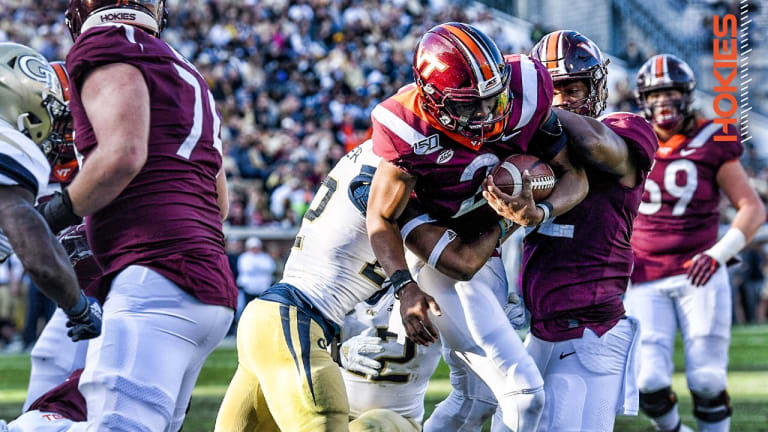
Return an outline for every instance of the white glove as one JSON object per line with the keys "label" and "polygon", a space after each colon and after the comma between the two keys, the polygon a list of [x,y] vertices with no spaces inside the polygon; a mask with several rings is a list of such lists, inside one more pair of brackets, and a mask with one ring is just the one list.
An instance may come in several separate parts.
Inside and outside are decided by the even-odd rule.
{"label": "white glove", "polygon": [[509,321],[515,330],[519,330],[525,327],[527,322],[525,313],[525,309],[517,293],[511,292],[508,297],[508,304],[504,306],[504,311]]}
{"label": "white glove", "polygon": [[361,373],[377,377],[382,366],[380,362],[372,358],[376,354],[381,353],[385,348],[381,345],[385,342],[380,338],[372,336],[367,336],[365,332],[349,339],[342,344],[340,351],[340,357],[342,365],[347,370]]}

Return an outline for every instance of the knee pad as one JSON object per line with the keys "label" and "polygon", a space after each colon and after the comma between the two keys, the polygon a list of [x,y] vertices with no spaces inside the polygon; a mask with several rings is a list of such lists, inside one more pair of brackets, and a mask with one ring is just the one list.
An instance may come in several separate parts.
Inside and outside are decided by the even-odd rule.
{"label": "knee pad", "polygon": [[[98,404],[98,408],[93,411],[89,408],[89,418],[92,414],[98,421],[101,429],[120,431],[143,431],[164,430],[173,422],[175,402],[167,393],[160,388],[151,384],[139,382],[133,379],[111,374],[98,376],[92,380],[81,380],[79,389],[87,401],[91,401],[94,396],[106,390],[107,394],[105,400]],[[119,423],[125,421],[125,426]]]}
{"label": "knee pad", "polygon": [[730,398],[727,392],[724,390],[717,395],[713,397],[702,395],[692,391],[691,392],[693,398],[694,416],[699,420],[710,423],[716,423],[724,420],[731,416],[732,410],[730,403]]}
{"label": "knee pad", "polygon": [[725,370],[711,367],[702,367],[688,372],[687,377],[688,386],[691,392],[707,398],[714,398],[720,395],[727,387],[727,378]]}
{"label": "knee pad", "polygon": [[671,387],[666,387],[653,392],[640,392],[639,397],[639,405],[644,414],[652,418],[658,418],[670,412],[675,406],[677,402],[677,396],[671,389]]}

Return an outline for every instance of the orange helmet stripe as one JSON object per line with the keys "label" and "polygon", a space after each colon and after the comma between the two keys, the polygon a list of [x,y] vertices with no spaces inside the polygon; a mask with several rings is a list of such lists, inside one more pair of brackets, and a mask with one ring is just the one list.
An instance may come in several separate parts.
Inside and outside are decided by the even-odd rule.
{"label": "orange helmet stripe", "polygon": [[558,47],[562,32],[558,31],[549,35],[546,45],[546,65],[548,69],[552,69],[557,67],[558,53]]}
{"label": "orange helmet stripe", "polygon": [[64,101],[68,102],[70,98],[70,94],[69,83],[68,75],[62,64],[58,63],[51,63],[52,70],[54,70],[61,85],[64,97]]}
{"label": "orange helmet stripe", "polygon": [[656,74],[655,74],[657,78],[662,78],[664,75],[664,66],[665,56],[663,55],[658,55],[656,59],[655,66],[656,70]]}
{"label": "orange helmet stripe", "polygon": [[475,40],[462,29],[451,25],[445,25],[444,27],[453,35],[458,38],[461,42],[469,51],[475,60],[471,61],[478,61],[475,59],[482,59],[486,60],[482,64],[478,65],[484,81],[493,77],[495,73],[490,66],[490,56],[486,54],[484,48],[479,45]]}

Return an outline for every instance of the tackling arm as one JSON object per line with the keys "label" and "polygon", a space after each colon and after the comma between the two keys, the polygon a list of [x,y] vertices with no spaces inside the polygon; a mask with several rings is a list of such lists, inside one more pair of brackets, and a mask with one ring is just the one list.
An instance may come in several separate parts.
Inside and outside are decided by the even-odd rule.
{"label": "tackling arm", "polygon": [[90,215],[104,207],[117,197],[144,166],[147,158],[150,123],[150,101],[148,88],[141,72],[129,64],[115,63],[98,67],[87,76],[82,84],[81,98],[96,137],[98,145],[83,166],[80,173],[68,188],[73,213],[82,216]]}
{"label": "tackling arm", "polygon": [[408,268],[403,247],[403,241],[397,221],[407,204],[415,184],[415,178],[407,174],[391,163],[382,160],[373,177],[369,194],[366,218],[367,231],[371,245],[377,259],[386,273],[391,276],[394,272]]}
{"label": "tackling arm", "polygon": [[[479,271],[492,255],[500,241],[503,241],[520,226],[502,221],[489,227],[476,239],[471,241],[465,241],[449,228],[437,223],[424,222],[419,224],[406,232],[408,228],[407,222],[403,226],[402,232],[407,248],[424,261],[429,263],[442,273],[457,280],[468,281]],[[415,221],[422,214],[416,207],[408,205],[402,217],[402,221]]]}
{"label": "tackling arm", "polygon": [[426,311],[430,310],[436,315],[441,315],[440,310],[433,298],[421,291],[409,272],[405,257],[403,241],[397,221],[404,209],[416,182],[415,178],[405,173],[394,165],[382,160],[373,177],[369,194],[366,217],[367,230],[372,249],[385,272],[389,275],[395,291],[395,296],[401,300],[401,314],[404,327],[408,335],[414,342],[424,345],[429,345],[437,340],[437,330],[432,324]]}
{"label": "tackling arm", "polygon": [[31,204],[34,200],[32,193],[20,187],[9,186],[0,188],[0,227],[7,236],[11,245],[31,278],[43,293],[64,309],[71,309],[77,304],[81,294],[74,271],[64,250],[50,231],[44,220]]}

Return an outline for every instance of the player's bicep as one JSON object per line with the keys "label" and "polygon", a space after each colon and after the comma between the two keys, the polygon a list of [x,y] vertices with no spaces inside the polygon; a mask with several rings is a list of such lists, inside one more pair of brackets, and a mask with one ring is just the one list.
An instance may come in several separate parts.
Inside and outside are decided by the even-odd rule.
{"label": "player's bicep", "polygon": [[146,160],[150,126],[150,101],[149,90],[143,75],[139,69],[131,65],[123,63],[113,63],[98,67],[87,76],[82,85],[81,96],[82,102],[100,148],[104,152],[120,159],[121,165],[127,170],[140,170]]}
{"label": "player's bicep", "polygon": [[393,164],[382,160],[373,177],[368,199],[367,214],[372,217],[383,219],[393,224],[402,213],[407,204],[415,184],[416,179],[403,171]]}

